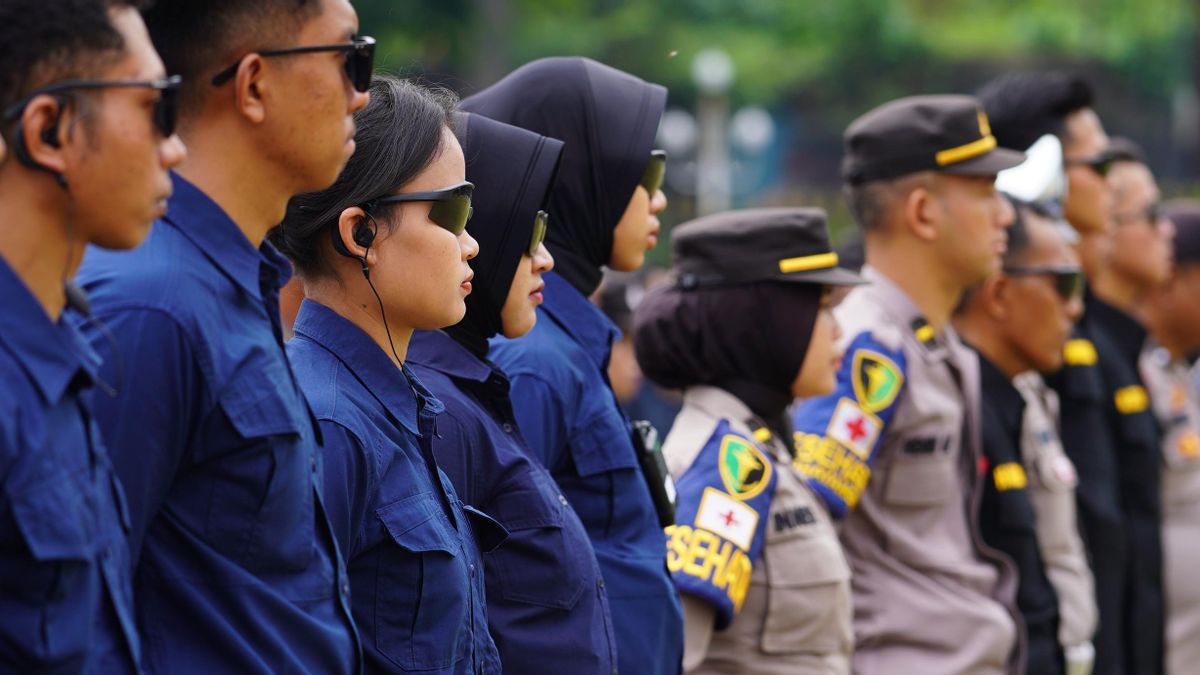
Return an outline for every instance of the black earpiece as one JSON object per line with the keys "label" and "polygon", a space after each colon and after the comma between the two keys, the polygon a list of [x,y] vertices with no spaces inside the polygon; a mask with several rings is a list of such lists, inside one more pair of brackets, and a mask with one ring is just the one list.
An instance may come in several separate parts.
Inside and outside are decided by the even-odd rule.
{"label": "black earpiece", "polygon": [[[14,136],[13,151],[18,161],[28,168],[53,174],[60,186],[67,190],[67,181],[61,173],[40,163],[32,157],[26,144],[23,125],[18,123]],[[51,123],[39,133],[39,137],[42,142],[54,148],[61,148],[61,142],[59,138],[59,131],[61,119],[63,112],[62,102],[60,98],[60,105]]]}
{"label": "black earpiece", "polygon": [[369,280],[370,272],[365,253],[373,243],[376,236],[377,227],[371,215],[366,213],[366,218],[369,223],[360,220],[355,226],[352,232],[352,238],[355,244],[365,249],[364,255],[360,256],[351,253],[342,238],[339,230],[336,226],[331,228],[331,235],[333,247],[340,255],[360,261],[362,274]]}

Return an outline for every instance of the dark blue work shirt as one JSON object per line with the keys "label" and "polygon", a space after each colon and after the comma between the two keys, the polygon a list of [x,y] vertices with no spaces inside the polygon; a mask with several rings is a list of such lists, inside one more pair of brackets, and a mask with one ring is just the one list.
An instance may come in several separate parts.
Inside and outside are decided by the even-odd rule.
{"label": "dark blue work shirt", "polygon": [[127,541],[128,520],[121,489],[100,440],[87,393],[95,379],[99,359],[65,317],[55,324],[22,281],[0,258],[0,295],[5,301],[0,317],[0,671],[30,673],[135,672],[140,650],[134,618],[130,560]]}
{"label": "dark blue work shirt", "polygon": [[610,675],[616,666],[616,649],[606,593],[595,554],[583,525],[547,471],[531,457],[514,418],[509,397],[509,382],[502,372],[441,331],[418,331],[409,344],[407,365],[447,408],[438,418],[439,437],[432,439],[435,457],[464,501],[494,516],[510,534],[505,543],[485,556],[489,626],[498,647],[505,672],[519,674],[535,672]]}
{"label": "dark blue work shirt", "polygon": [[368,671],[375,673],[501,673],[499,656],[487,629],[484,571],[479,554],[503,541],[503,531],[492,519],[462,504],[449,481],[437,467],[429,440],[438,433],[435,419],[444,407],[407,369],[398,370],[385,352],[362,330],[324,305],[305,299],[298,314],[288,348],[301,385],[312,404],[325,436],[325,499],[336,536],[347,555],[355,618],[363,633]]}
{"label": "dark blue work shirt", "polygon": [[90,329],[93,347],[106,352],[105,378],[120,390],[118,397],[96,396],[97,418],[129,499],[135,567],[136,607],[147,669],[161,673],[344,673],[358,671],[359,649],[349,607],[348,582],[320,500],[319,432],[291,372],[281,341],[278,290],[290,275],[290,265],[266,242],[257,250],[216,203],[177,175],[167,213],[140,248],[119,254],[90,248],[78,277],[91,295],[93,312],[115,336],[116,354],[103,334]]}
{"label": "dark blue work shirt", "polygon": [[511,378],[513,409],[532,454],[549,470],[588,531],[607,586],[611,614],[616,633],[620,672],[628,674],[670,674],[680,671],[683,635],[681,610],[676,592],[665,566],[665,538],[634,450],[631,428],[619,406],[606,374],[612,344],[620,332],[604,314],[556,273],[546,274],[545,304],[538,310],[538,321],[532,332],[518,340],[493,339],[490,357]]}

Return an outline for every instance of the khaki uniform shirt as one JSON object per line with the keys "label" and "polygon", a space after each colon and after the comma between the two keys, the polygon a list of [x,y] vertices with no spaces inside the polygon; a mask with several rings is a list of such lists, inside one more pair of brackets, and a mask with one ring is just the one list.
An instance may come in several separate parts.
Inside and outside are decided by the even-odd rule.
{"label": "khaki uniform shirt", "polygon": [[1200,583],[1196,580],[1200,566],[1200,403],[1197,399],[1193,372],[1186,362],[1173,361],[1164,349],[1151,346],[1144,351],[1139,363],[1142,378],[1150,396],[1153,410],[1163,432],[1162,455],[1164,468],[1162,473],[1164,581],[1166,604],[1166,672],[1170,675],[1190,675],[1200,669]]}
{"label": "khaki uniform shirt", "polygon": [[798,465],[834,513],[846,514],[840,537],[851,565],[856,645],[853,671],[866,675],[919,673],[923,675],[1016,672],[1022,662],[1016,630],[1015,575],[1005,558],[983,544],[978,529],[981,445],[979,363],[949,327],[937,336],[904,292],[869,266],[863,273],[873,284],[853,290],[836,311],[846,342],[845,360],[834,395],[803,401],[793,413]]}
{"label": "khaki uniform shirt", "polygon": [[1016,376],[1013,382],[1026,404],[1022,425],[1021,450],[1037,524],[1037,537],[1046,573],[1058,596],[1059,606],[1059,642],[1065,648],[1089,642],[1095,633],[1098,617],[1093,576],[1078,527],[1076,509],[1075,490],[1078,480],[1074,466],[1065,453],[1058,432],[1058,397],[1034,371]]}
{"label": "khaki uniform shirt", "polygon": [[[699,596],[684,592],[685,630],[685,673],[848,675],[852,643],[849,569],[830,518],[816,498],[791,466],[791,458],[783,443],[755,421],[750,410],[736,397],[716,387],[698,386],[685,391],[683,407],[665,441],[663,451],[673,477],[683,486],[684,475],[700,466],[703,453],[717,451],[714,435],[729,432],[753,441],[773,466],[775,481],[767,512],[760,557],[752,562],[753,568],[742,606],[724,630],[715,630],[716,609]],[[677,580],[682,572],[681,556],[672,556],[669,543],[668,564]],[[700,522],[679,524],[701,528]]]}

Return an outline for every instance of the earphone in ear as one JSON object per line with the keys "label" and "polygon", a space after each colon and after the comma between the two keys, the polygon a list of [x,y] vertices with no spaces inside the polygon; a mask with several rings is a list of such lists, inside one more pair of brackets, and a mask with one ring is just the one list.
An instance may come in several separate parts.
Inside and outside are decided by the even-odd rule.
{"label": "earphone in ear", "polygon": [[335,249],[340,255],[360,261],[362,274],[369,280],[370,271],[366,256],[376,236],[377,227],[373,218],[370,214],[366,212],[366,223],[362,219],[353,227],[352,238],[355,244],[365,249],[361,256],[351,253],[342,238],[340,231],[336,226],[331,228],[332,243]]}
{"label": "earphone in ear", "polygon": [[[18,161],[27,168],[52,174],[62,188],[67,189],[67,181],[61,173],[40,163],[31,156],[25,140],[23,125],[19,122],[14,135],[13,151]],[[59,136],[60,123],[63,113],[63,102],[59,98],[59,106],[50,124],[41,130],[39,137],[42,142],[53,148],[61,148],[61,142]]]}

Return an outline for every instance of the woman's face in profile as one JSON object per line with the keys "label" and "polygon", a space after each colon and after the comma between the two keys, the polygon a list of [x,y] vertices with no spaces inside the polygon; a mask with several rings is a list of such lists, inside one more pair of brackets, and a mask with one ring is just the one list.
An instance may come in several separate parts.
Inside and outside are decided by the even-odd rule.
{"label": "woman's face in profile", "polygon": [[[373,281],[386,307],[388,319],[415,329],[434,330],[458,323],[465,314],[465,298],[471,292],[473,273],[468,263],[478,252],[478,243],[465,231],[457,236],[430,219],[431,201],[398,202],[386,215],[388,224],[380,223],[380,230],[371,251],[375,258],[371,265]],[[451,130],[443,126],[441,151],[427,168],[393,194],[400,194],[440,190],[465,181],[465,163],[462,149]]]}

